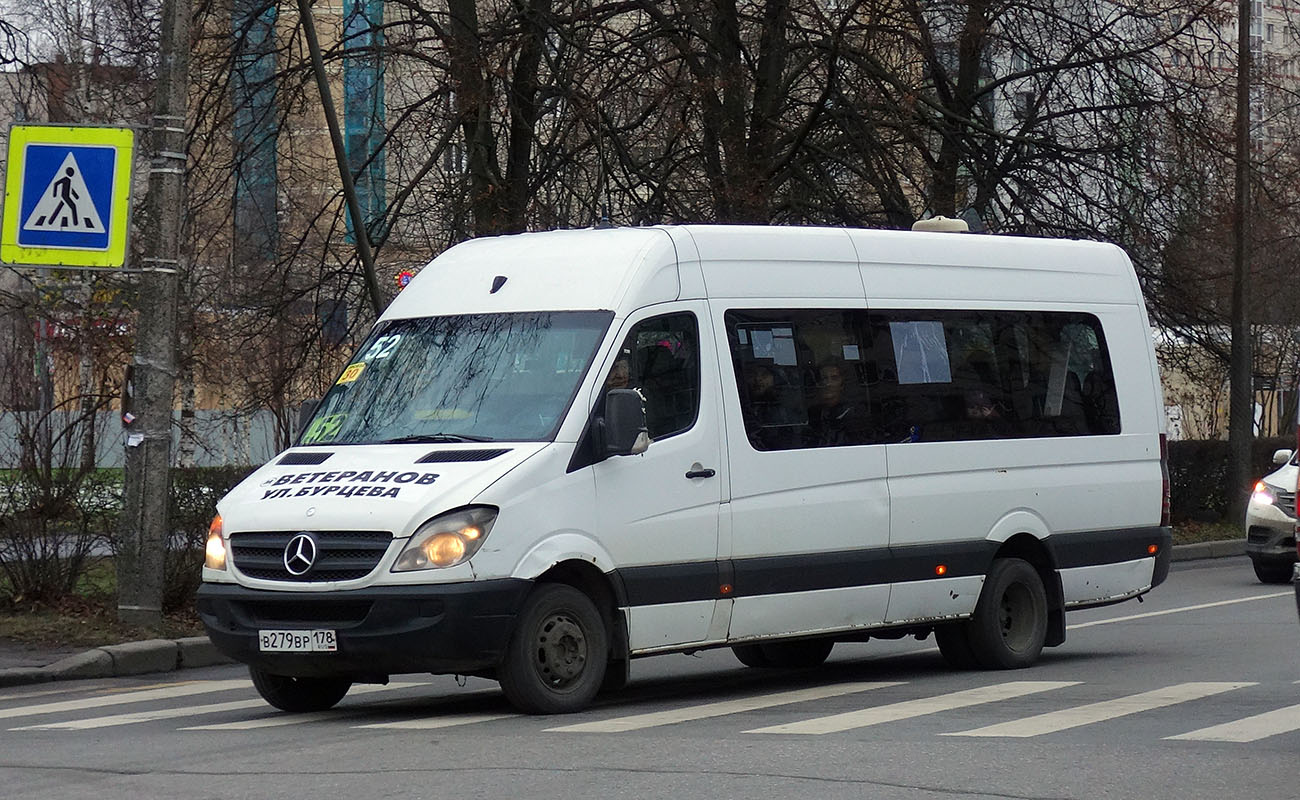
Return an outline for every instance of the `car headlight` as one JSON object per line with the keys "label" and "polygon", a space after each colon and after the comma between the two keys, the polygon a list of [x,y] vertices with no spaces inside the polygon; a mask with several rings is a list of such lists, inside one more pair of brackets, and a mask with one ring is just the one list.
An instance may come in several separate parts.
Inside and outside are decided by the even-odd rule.
{"label": "car headlight", "polygon": [[1255,484],[1251,499],[1256,502],[1264,504],[1274,504],[1277,499],[1273,490],[1269,485],[1262,481],[1259,481]]}
{"label": "car headlight", "polygon": [[397,572],[451,567],[466,561],[476,553],[494,524],[498,512],[495,508],[480,506],[460,509],[436,517],[420,526],[399,555],[391,571]]}
{"label": "car headlight", "polygon": [[217,570],[226,570],[226,548],[223,536],[223,522],[221,516],[217,515],[213,519],[210,525],[205,551],[205,567]]}

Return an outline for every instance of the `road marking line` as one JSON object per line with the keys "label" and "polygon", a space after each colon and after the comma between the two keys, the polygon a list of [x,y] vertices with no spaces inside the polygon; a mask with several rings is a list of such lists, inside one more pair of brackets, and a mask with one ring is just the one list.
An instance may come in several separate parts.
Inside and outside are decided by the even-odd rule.
{"label": "road marking line", "polygon": [[744,733],[767,733],[820,735],[845,731],[986,703],[999,701],[1079,684],[1075,681],[1015,681],[902,702],[791,723],[748,730]]}
{"label": "road marking line", "polygon": [[96,696],[82,699],[0,709],[0,719],[84,710],[124,704],[176,698],[239,688],[251,688],[251,682],[245,678],[236,680],[193,682],[161,688]]}
{"label": "road marking line", "polygon": [[465,715],[427,718],[352,726],[353,728],[370,729],[423,730],[445,728],[519,717],[519,714],[467,714]]}
{"label": "road marking line", "polygon": [[265,706],[265,701],[258,699],[237,701],[190,707],[177,707],[61,722],[41,724],[12,728],[8,730],[16,731],[87,730],[196,715],[246,709]]}
{"label": "road marking line", "polygon": [[[33,730],[87,730],[124,725],[254,708],[266,708],[266,703],[262,698],[195,706],[185,706],[114,715],[55,723],[41,724],[9,729],[14,731]],[[348,695],[365,694],[426,684],[420,683],[394,683],[383,686],[370,685],[354,687]]]}
{"label": "road marking line", "polygon": [[545,731],[597,733],[616,733],[739,713],[782,705],[823,699],[893,686],[903,685],[903,682],[852,682],[762,695],[685,707],[671,710],[618,717],[610,719],[551,728]]}
{"label": "road marking line", "polygon": [[946,736],[993,737],[1013,737],[1024,738],[1052,733],[1202,698],[1255,684],[1251,682],[1188,682],[1137,694],[1036,715],[1011,721],[959,732],[940,734]]}
{"label": "road marking line", "polygon": [[1246,743],[1288,732],[1300,730],[1300,704],[1247,717],[1231,722],[1205,728],[1174,736],[1164,737],[1170,740],[1186,740]]}
{"label": "road marking line", "polygon": [[217,724],[181,727],[177,729],[184,731],[241,731],[284,726],[303,724],[330,718],[339,718],[339,712],[335,710],[294,714],[276,711],[273,715],[248,720]]}
{"label": "road marking line", "polygon": [[[352,715],[360,709],[353,708],[336,709],[327,711],[298,714],[276,713],[263,717],[246,720],[215,724],[184,727],[178,730],[195,731],[241,731],[303,724],[325,719],[339,719],[342,714]],[[499,695],[497,691],[478,691],[455,696],[455,700],[459,701],[480,696]],[[362,692],[361,687],[357,687],[349,694]],[[367,713],[375,709],[366,709]],[[421,685],[419,684],[403,684],[407,685]]]}
{"label": "road marking line", "polygon": [[1280,592],[1194,605],[1107,619],[1091,621],[1066,626],[1071,630],[1118,622],[1122,622],[1222,606],[1258,600],[1292,596],[1293,592]]}

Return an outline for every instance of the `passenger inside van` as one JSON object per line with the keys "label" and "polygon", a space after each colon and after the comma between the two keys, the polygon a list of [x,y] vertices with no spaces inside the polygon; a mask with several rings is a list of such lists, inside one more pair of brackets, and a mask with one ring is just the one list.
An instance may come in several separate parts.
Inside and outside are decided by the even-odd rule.
{"label": "passenger inside van", "polygon": [[621,357],[615,361],[606,380],[605,387],[605,391],[628,388],[630,384],[630,365],[627,358]]}
{"label": "passenger inside van", "polygon": [[818,371],[819,376],[816,396],[809,409],[809,422],[810,446],[821,446],[867,443],[869,423],[865,407],[848,396],[846,386],[848,382],[846,366],[838,362],[831,361],[823,364]]}
{"label": "passenger inside van", "polygon": [[966,412],[968,439],[1004,438],[1012,435],[1012,431],[1002,409],[992,400],[987,392],[981,389],[967,391],[966,398]]}

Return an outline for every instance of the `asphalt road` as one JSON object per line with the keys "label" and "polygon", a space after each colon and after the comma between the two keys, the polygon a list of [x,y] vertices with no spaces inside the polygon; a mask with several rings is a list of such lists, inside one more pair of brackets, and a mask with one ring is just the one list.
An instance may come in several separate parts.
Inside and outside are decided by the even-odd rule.
{"label": "asphalt road", "polygon": [[548,718],[515,716],[491,682],[408,675],[387,687],[357,687],[335,710],[315,715],[283,715],[260,702],[240,667],[221,667],[137,678],[64,683],[0,690],[0,796],[17,800],[263,798],[649,798],[1253,798],[1300,797],[1300,632],[1291,587],[1259,585],[1244,557],[1175,564],[1170,579],[1144,602],[1070,614],[1068,640],[1029,671],[960,673],[946,669],[932,643],[907,640],[837,646],[827,666],[811,671],[766,672],[742,668],[726,650],[635,661],[630,686],[582,714]]}

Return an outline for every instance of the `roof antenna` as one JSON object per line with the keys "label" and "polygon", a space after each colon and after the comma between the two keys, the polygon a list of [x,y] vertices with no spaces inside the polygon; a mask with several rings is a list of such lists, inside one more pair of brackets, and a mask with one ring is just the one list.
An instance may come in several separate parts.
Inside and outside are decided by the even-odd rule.
{"label": "roof antenna", "polygon": [[965,220],[957,218],[951,218],[944,216],[936,216],[929,218],[918,220],[910,227],[914,231],[941,232],[969,232],[969,226]]}

